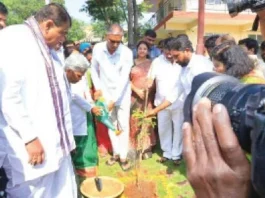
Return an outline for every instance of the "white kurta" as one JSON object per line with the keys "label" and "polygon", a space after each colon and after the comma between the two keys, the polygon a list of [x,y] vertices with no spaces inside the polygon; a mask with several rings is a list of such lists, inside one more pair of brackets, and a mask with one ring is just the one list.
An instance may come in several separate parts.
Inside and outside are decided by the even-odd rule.
{"label": "white kurta", "polygon": [[188,94],[190,93],[191,89],[192,82],[195,76],[207,72],[213,72],[213,63],[207,58],[201,55],[193,54],[187,66],[182,68],[180,76],[180,80],[178,85],[176,93],[181,96],[177,97],[184,102]]}
{"label": "white kurta", "polygon": [[103,95],[107,102],[111,101],[115,102],[115,107],[110,114],[111,120],[116,127],[123,132],[118,136],[115,135],[113,131],[109,130],[109,136],[111,140],[114,155],[120,155],[121,160],[127,157],[129,138],[129,119],[130,115],[131,93],[131,88],[130,84],[129,77],[130,72],[133,65],[133,58],[132,51],[127,47],[121,44],[119,46],[117,50],[113,54],[109,54],[106,41],[95,45],[93,50],[93,54],[91,66],[91,73],[93,82],[96,90],[102,90]]}
{"label": "white kurta", "polygon": [[181,158],[182,150],[182,132],[181,127],[183,120],[183,114],[182,112],[183,102],[179,100],[173,92],[178,88],[178,84],[180,80],[181,67],[178,64],[168,61],[164,55],[161,55],[153,61],[150,72],[150,77],[155,80],[156,84],[155,105],[157,106],[167,100],[173,104],[161,111],[157,114],[158,120],[158,130],[161,148],[163,152],[163,157],[170,159],[176,160]]}
{"label": "white kurta", "polygon": [[172,103],[172,105],[166,109],[171,109],[172,107],[177,108],[179,108],[182,104],[181,102],[177,100],[177,98],[173,93],[172,95],[172,90],[175,90],[176,86],[179,81],[179,77],[181,70],[181,66],[175,63],[172,63],[166,59],[166,57],[162,54],[153,61],[151,67],[149,74],[150,79],[155,79],[156,85],[156,91],[154,104],[157,106],[161,104],[162,102],[166,100]]}
{"label": "white kurta", "polygon": [[[65,157],[69,158],[69,152],[64,155],[60,143],[60,134],[58,130],[53,102],[45,65],[44,60],[35,39],[32,35],[31,29],[24,25],[17,25],[8,27],[0,32],[0,55],[1,53],[0,66],[1,70],[0,75],[0,107],[1,111],[0,116],[0,146],[5,145],[4,150],[7,156],[4,162],[4,167],[8,169],[8,175],[12,176],[8,184],[8,188],[11,188],[26,181],[37,179],[51,173],[55,172],[61,168],[61,164]],[[65,124],[70,143],[70,150],[74,149],[75,145],[73,138],[70,109],[66,88],[66,84],[63,75],[64,71],[59,62],[53,59],[57,79],[62,93]],[[45,160],[42,165],[32,166],[28,163],[29,157],[24,144],[37,137],[38,137],[44,148],[45,154]],[[20,53],[14,53],[14,46],[16,46],[16,51]]]}
{"label": "white kurta", "polygon": [[91,74],[94,86],[95,86],[96,90],[102,90],[104,96],[107,102],[111,100],[118,105],[130,103],[131,92],[131,88],[130,84],[129,77],[130,72],[133,65],[133,58],[132,51],[121,43],[117,50],[113,54],[109,54],[107,47],[107,42],[103,42],[95,45],[93,49],[93,53],[91,65]]}

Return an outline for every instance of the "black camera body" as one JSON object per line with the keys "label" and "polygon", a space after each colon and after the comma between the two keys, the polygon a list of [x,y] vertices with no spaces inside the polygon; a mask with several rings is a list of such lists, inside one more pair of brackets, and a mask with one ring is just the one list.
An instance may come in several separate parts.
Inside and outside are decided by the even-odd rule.
{"label": "black camera body", "polygon": [[[204,73],[197,76],[193,79],[191,91],[185,101],[184,108],[184,118],[186,122],[192,122],[192,108],[201,98],[206,97],[212,102],[212,105],[219,103],[223,104],[227,108],[233,129],[239,141],[241,147],[252,155],[252,162],[251,169],[252,167],[251,177],[252,183],[256,192],[261,197],[265,197],[265,85],[261,84],[243,84],[236,78],[229,76],[210,72],[212,73]],[[251,195],[250,197],[252,198],[255,196]]]}
{"label": "black camera body", "polygon": [[265,0],[227,0],[227,4],[229,12],[230,15],[234,17],[235,16],[236,16],[241,12],[247,9],[251,9],[252,12],[257,12],[263,9],[265,9]]}

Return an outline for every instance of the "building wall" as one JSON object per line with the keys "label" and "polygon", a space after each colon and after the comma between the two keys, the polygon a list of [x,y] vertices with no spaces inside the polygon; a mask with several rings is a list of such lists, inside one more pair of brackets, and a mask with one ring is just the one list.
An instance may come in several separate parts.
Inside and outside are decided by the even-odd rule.
{"label": "building wall", "polygon": [[[152,4],[156,5],[157,9],[159,8],[157,7],[160,3],[162,4],[168,1],[169,2],[175,6],[182,5],[183,10],[188,11],[193,11],[197,12],[198,10],[199,5],[198,1],[200,0],[149,0]],[[205,8],[206,12],[213,12],[224,13],[228,13],[228,11],[227,4],[222,2],[221,0],[205,0]],[[250,9],[245,11],[241,13],[251,13]]]}
{"label": "building wall", "polygon": [[[184,33],[188,35],[193,43],[196,44],[197,42],[197,24],[198,0],[157,0],[157,4],[165,2],[164,7],[157,12],[156,19],[157,24],[155,27],[157,34],[158,41],[162,39]],[[220,2],[220,0],[206,0],[205,11],[205,37],[214,34],[229,34],[233,36],[237,41],[244,38],[249,37],[255,37],[261,41],[260,32],[251,32],[250,30],[255,17],[255,15],[248,10],[242,13],[237,17],[233,18],[229,17],[227,5]],[[178,8],[181,3],[182,11],[176,9],[170,10],[169,7],[172,7],[172,3],[174,4],[174,8]]]}
{"label": "building wall", "polygon": [[[230,26],[210,25],[206,25],[205,28],[205,36],[209,36],[215,34],[229,34],[233,36],[237,42],[241,39],[249,37],[256,38],[260,43],[261,41],[260,31],[255,32],[249,31],[242,31],[242,28],[239,26]],[[177,24],[171,24],[171,31],[158,31],[157,37],[158,41],[162,39],[167,38],[171,36],[175,37],[179,34],[187,34],[189,37],[194,46],[194,48],[196,47],[197,39],[197,27],[193,28],[194,29],[178,30],[173,30],[175,25],[175,29],[177,29],[179,25]]]}
{"label": "building wall", "polygon": [[[240,27],[236,26],[224,26],[210,25],[206,25],[205,28],[205,36],[209,36],[215,34],[229,34],[235,38],[236,42],[237,42],[242,39],[249,37],[251,35],[260,35],[260,33],[259,32],[243,31],[242,30]],[[189,37],[193,44],[196,44],[197,42],[197,28],[193,29],[195,30],[186,30],[185,32]]]}

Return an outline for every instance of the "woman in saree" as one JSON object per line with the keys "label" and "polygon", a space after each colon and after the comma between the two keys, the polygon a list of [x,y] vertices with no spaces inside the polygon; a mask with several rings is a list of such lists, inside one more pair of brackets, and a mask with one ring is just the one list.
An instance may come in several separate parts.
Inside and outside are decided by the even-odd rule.
{"label": "woman in saree", "polygon": [[137,46],[137,57],[134,62],[136,65],[132,68],[130,76],[132,89],[131,104],[130,130],[130,149],[137,150],[141,149],[143,153],[143,159],[146,159],[152,157],[152,148],[156,142],[156,138],[155,134],[154,129],[151,125],[145,126],[144,134],[146,134],[141,135],[141,145],[137,144],[139,140],[137,142],[137,136],[144,130],[140,130],[144,127],[140,127],[138,123],[138,119],[133,116],[134,112],[137,110],[146,111],[153,108],[153,105],[155,93],[155,84],[148,89],[147,81],[147,77],[148,73],[151,68],[151,61],[148,57],[148,52],[149,48],[148,44],[144,41],[140,41]]}
{"label": "woman in saree", "polygon": [[82,54],[73,53],[65,60],[65,68],[66,76],[68,80],[69,84],[69,92],[71,103],[70,103],[72,122],[73,129],[73,133],[76,145],[76,149],[72,153],[72,159],[77,175],[82,178],[91,177],[96,176],[96,172],[98,164],[97,143],[95,135],[94,125],[92,117],[92,113],[96,115],[101,115],[101,110],[99,107],[95,106],[88,90],[87,81],[85,77],[85,74],[89,66],[89,65],[86,59]]}

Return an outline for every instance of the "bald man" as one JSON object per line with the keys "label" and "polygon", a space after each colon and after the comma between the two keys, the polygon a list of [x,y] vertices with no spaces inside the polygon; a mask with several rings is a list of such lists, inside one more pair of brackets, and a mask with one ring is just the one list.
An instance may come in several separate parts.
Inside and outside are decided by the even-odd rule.
{"label": "bald man", "polygon": [[108,132],[113,149],[113,156],[107,161],[107,165],[111,166],[119,161],[122,169],[127,171],[130,167],[130,164],[127,159],[129,136],[129,127],[130,105],[131,90],[129,78],[130,71],[133,64],[133,55],[130,49],[122,44],[123,31],[120,25],[116,24],[112,24],[108,30],[106,37],[106,41],[96,44],[93,51],[91,66],[91,73],[94,86],[96,90],[96,95],[104,97],[108,105],[112,122],[122,133],[117,137],[114,132],[110,130]]}

